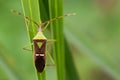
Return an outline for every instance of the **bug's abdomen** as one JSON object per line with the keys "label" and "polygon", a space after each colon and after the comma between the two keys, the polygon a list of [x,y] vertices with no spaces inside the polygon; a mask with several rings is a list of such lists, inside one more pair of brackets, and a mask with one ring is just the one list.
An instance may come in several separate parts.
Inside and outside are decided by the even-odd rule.
{"label": "bug's abdomen", "polygon": [[35,62],[35,66],[38,72],[42,72],[44,70],[45,64],[45,60],[43,56],[36,56]]}

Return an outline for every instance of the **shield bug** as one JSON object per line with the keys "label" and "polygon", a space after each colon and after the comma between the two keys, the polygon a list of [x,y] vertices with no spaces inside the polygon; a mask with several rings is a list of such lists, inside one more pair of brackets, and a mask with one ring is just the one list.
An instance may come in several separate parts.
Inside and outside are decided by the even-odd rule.
{"label": "shield bug", "polygon": [[38,31],[37,35],[33,38],[34,50],[34,61],[36,69],[38,72],[42,72],[44,69],[46,61],[46,54],[45,56],[46,50],[46,44],[47,38],[43,35],[42,31]]}
{"label": "shield bug", "polygon": [[36,25],[38,26],[38,31],[34,38],[33,39],[34,53],[34,62],[37,72],[41,72],[39,73],[43,72],[44,68],[45,68],[46,60],[46,44],[48,39],[44,36],[42,29],[43,26],[45,30],[47,28],[49,23],[57,19],[63,18],[63,17],[67,16],[71,16],[75,15],[75,13],[69,14],[62,16],[57,17],[50,20],[44,22],[39,25],[38,23],[33,20],[28,18],[28,17],[25,16],[21,13],[15,10],[12,10],[12,12],[17,14],[25,18],[25,20],[28,20],[32,22]]}

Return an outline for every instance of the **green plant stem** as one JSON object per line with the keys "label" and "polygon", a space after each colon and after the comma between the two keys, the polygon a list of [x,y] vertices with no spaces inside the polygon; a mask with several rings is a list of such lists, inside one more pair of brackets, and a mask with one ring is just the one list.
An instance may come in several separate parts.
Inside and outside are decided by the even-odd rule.
{"label": "green plant stem", "polygon": [[45,69],[42,73],[42,74],[38,72],[37,71],[37,76],[38,80],[46,80],[46,74]]}
{"label": "green plant stem", "polygon": [[[40,5],[38,0],[21,0],[23,8],[24,15],[29,17],[31,19],[40,24],[41,23],[40,14],[40,8],[39,7]],[[31,21],[29,26],[26,21],[27,26],[26,24],[28,33],[29,36],[30,42],[31,44],[33,42],[33,38],[36,34],[38,30],[38,26],[37,26],[32,22]],[[42,73],[38,73],[37,71],[37,74],[38,80],[46,80],[46,74],[44,70]],[[31,46],[32,48],[33,50],[33,46]]]}
{"label": "green plant stem", "polygon": [[[52,21],[54,22],[50,25],[52,25],[51,29],[52,35],[53,38],[56,39],[57,42],[55,43],[54,48],[54,56],[56,64],[57,70],[57,74],[58,80],[65,80],[65,62],[64,55],[65,57],[64,50],[64,42],[63,27],[63,19],[58,19],[60,20]],[[63,15],[63,0],[49,0],[49,6],[50,14],[50,18],[53,18]]]}

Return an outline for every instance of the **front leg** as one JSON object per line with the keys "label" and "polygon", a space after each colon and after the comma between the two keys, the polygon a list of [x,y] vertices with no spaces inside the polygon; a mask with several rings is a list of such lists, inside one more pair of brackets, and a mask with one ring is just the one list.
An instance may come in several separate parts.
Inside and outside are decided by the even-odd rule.
{"label": "front leg", "polygon": [[32,43],[28,45],[25,45],[22,49],[24,50],[31,51],[33,50],[29,49],[27,48],[29,47],[34,44]]}
{"label": "front leg", "polygon": [[54,39],[48,39],[47,42],[47,44],[50,44],[56,42],[56,40]]}

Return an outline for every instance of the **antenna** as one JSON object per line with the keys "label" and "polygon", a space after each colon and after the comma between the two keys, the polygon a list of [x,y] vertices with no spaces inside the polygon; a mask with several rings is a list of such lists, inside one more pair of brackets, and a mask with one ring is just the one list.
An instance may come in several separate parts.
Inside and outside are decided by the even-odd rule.
{"label": "antenna", "polygon": [[[40,27],[40,29],[47,24],[48,24],[53,21],[59,19],[60,19],[67,16],[72,16],[76,15],[76,13],[72,13],[61,16],[59,16],[55,18],[51,19],[40,24],[40,25],[36,22],[23,14],[15,10],[12,10],[10,11],[19,15],[32,22],[38,26],[39,29]],[[45,28],[46,30],[46,27]]]}
{"label": "antenna", "polygon": [[[43,30],[44,31],[48,26],[49,23],[55,20],[60,19],[67,16],[73,16],[76,15],[76,13],[70,13],[62,16],[59,16],[44,22],[39,25],[39,31],[41,31],[41,29],[44,26],[46,27]],[[46,25],[46,26],[45,25]]]}
{"label": "antenna", "polygon": [[33,20],[21,13],[15,10],[11,10],[11,12],[15,13],[23,17],[27,20],[28,20],[32,22],[39,27],[39,24]]}
{"label": "antenna", "polygon": [[59,19],[63,18],[67,16],[73,16],[77,14],[75,13],[71,13],[61,16],[59,16],[49,20],[44,22],[39,25],[39,26],[43,27],[41,26],[44,25],[53,21]]}

